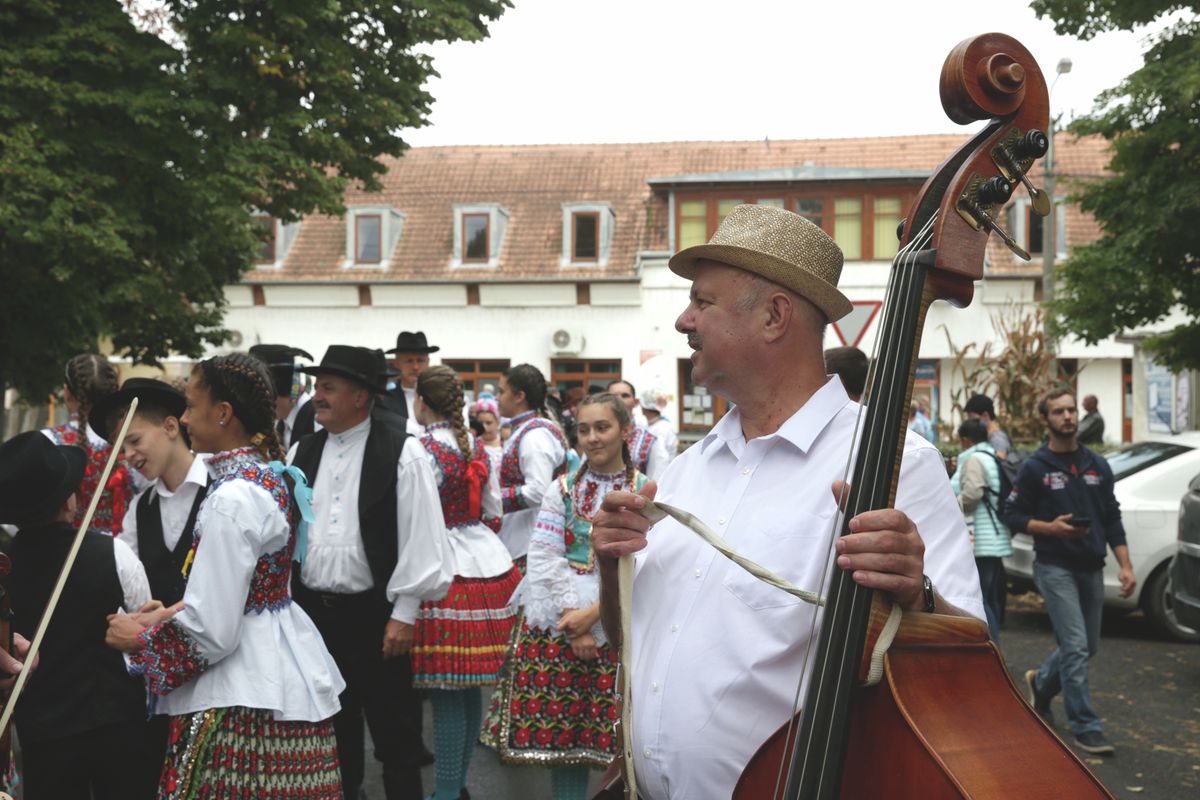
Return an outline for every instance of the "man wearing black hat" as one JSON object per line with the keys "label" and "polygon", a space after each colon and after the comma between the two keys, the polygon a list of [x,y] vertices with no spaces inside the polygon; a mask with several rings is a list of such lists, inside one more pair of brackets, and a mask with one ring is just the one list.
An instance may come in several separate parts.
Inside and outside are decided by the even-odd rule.
{"label": "man wearing black hat", "polygon": [[440,347],[429,345],[424,331],[413,332],[403,331],[398,334],[395,347],[385,352],[393,357],[389,363],[399,372],[399,379],[395,387],[390,389],[382,399],[384,405],[407,419],[407,429],[410,435],[418,435],[422,432],[421,427],[416,421],[413,409],[417,380],[422,371],[428,367],[430,362],[429,354],[439,351]]}
{"label": "man wearing black hat", "polygon": [[[100,532],[87,533],[40,648],[40,668],[30,678],[16,708],[15,721],[23,751],[26,800],[86,800],[90,798],[153,798],[159,771],[146,733],[144,688],[141,679],[128,675],[121,654],[105,645],[106,617],[120,610],[135,612],[151,598],[145,574],[135,554],[122,542]],[[20,527],[9,551],[14,565],[9,585],[14,631],[32,639],[75,537],[74,518],[79,487],[86,467],[85,452],[74,446],[57,446],[38,432],[26,432],[0,446],[0,521]]]}
{"label": "man wearing black hat", "polygon": [[409,657],[416,614],[421,601],[443,598],[454,576],[445,553],[445,529],[434,472],[419,441],[387,420],[388,413],[373,406],[384,389],[386,366],[381,350],[332,344],[318,365],[303,370],[317,377],[313,402],[322,430],[300,441],[293,449],[290,462],[304,470],[312,487],[316,520],[309,526],[307,554],[299,571],[293,572],[293,595],[315,622],[347,683],[334,723],[346,797],[357,798],[364,774],[363,716],[370,728],[388,800],[422,800],[420,769],[425,752],[421,740],[421,705],[413,690]]}
{"label": "man wearing black hat", "polygon": [[313,358],[306,350],[280,344],[257,344],[249,348],[249,354],[258,358],[268,366],[276,389],[276,433],[285,452],[295,442],[319,429],[314,417],[315,410],[311,404],[312,395],[307,386],[296,382],[296,358],[302,357],[312,362]]}

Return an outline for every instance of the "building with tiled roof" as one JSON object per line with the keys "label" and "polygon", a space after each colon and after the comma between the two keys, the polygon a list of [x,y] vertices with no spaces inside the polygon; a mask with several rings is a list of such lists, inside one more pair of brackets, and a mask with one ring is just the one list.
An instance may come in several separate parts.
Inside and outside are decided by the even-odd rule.
{"label": "building with tiled roof", "polygon": [[[640,388],[657,388],[674,399],[667,414],[693,433],[710,425],[723,406],[690,382],[690,351],[672,324],[687,301],[687,283],[666,269],[667,258],[680,247],[706,240],[728,209],[739,202],[775,203],[808,216],[835,237],[847,255],[840,286],[857,307],[846,321],[830,328],[826,345],[857,344],[869,352],[896,242],[895,227],[930,172],[968,137],[963,134],[821,140],[415,148],[389,162],[381,193],[348,192],[346,217],[312,216],[293,226],[263,220],[272,234],[258,266],[227,291],[231,306],[226,320],[239,348],[258,342],[286,342],[318,354],[331,342],[388,348],[400,330],[423,330],[475,389],[510,364],[532,362],[562,388],[597,385],[622,374]],[[939,302],[929,311],[918,389],[943,416],[948,413],[951,350],[941,325],[957,346],[992,338],[991,317],[1011,303],[1034,304],[1041,293],[1040,218],[1031,214],[1024,190],[1018,188],[1001,221],[1035,259],[1023,263],[992,236],[983,279],[969,308],[959,311]],[[1060,344],[1060,356],[1079,362],[1079,392],[1093,394],[1114,424],[1127,401],[1132,345],[1110,341],[1091,347],[1069,340]],[[1104,141],[1060,135],[1056,140],[1059,198],[1070,192],[1070,179],[1102,176],[1106,161]],[[1098,235],[1095,223],[1065,201],[1056,212],[1059,254]],[[1040,186],[1043,178],[1039,161],[1030,176]],[[1111,424],[1109,435],[1121,439],[1121,425]]]}

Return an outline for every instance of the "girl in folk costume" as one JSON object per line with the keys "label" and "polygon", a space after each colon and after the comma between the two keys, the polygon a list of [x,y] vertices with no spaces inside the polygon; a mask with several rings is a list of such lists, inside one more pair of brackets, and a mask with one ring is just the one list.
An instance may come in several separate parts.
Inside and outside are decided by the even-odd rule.
{"label": "girl in folk costume", "polygon": [[433,709],[436,756],[436,800],[459,800],[481,725],[481,686],[492,684],[503,661],[516,615],[507,603],[521,577],[504,545],[482,521],[486,515],[499,516],[499,500],[488,488],[488,461],[481,442],[473,439],[463,424],[463,384],[454,371],[446,366],[432,366],[421,373],[417,382],[413,413],[426,432],[421,438],[437,477],[455,578],[444,600],[423,603],[418,614],[412,658],[414,687],[427,689]]}
{"label": "girl in folk costume", "polygon": [[102,490],[101,498],[90,527],[114,535],[120,533],[122,521],[135,492],[133,478],[123,461],[119,461],[112,471],[105,487],[99,487],[99,481],[112,447],[87,424],[91,406],[119,389],[118,370],[104,357],[97,354],[81,354],[72,358],[66,365],[66,378],[63,390],[64,402],[70,412],[69,421],[61,425],[42,431],[56,445],[74,445],[83,449],[87,457],[87,466],[81,486],[75,524],[80,524],[95,493]]}
{"label": "girl in folk costume", "polygon": [[331,800],[343,797],[331,717],[340,709],[338,697],[345,685],[316,628],[290,595],[291,562],[303,559],[306,543],[301,517],[311,517],[302,473],[281,465],[283,455],[274,429],[274,391],[269,373],[259,361],[242,353],[208,359],[194,367],[187,390],[187,409],[183,418],[197,450],[215,453],[206,462],[214,482],[198,512],[186,590],[179,606],[110,619],[108,643],[130,655],[131,670],[143,673],[156,713],[170,714],[170,736],[159,791],[159,798],[207,798],[280,797]]}
{"label": "girl in folk costume", "polygon": [[500,414],[509,418],[512,432],[505,445],[501,466],[500,483],[503,515],[500,536],[519,568],[523,568],[531,534],[543,498],[552,482],[565,472],[567,443],[561,430],[547,415],[544,407],[547,391],[546,379],[538,369],[527,363],[510,368],[501,378],[497,398]]}
{"label": "girl in folk costume", "polygon": [[[490,393],[481,393],[480,397],[471,405],[470,416],[483,429],[480,438],[489,463],[489,486],[498,499],[500,495],[500,479],[501,465],[504,447],[501,441],[500,430],[500,415],[498,403]],[[485,517],[484,522],[496,532],[500,532],[501,520],[500,515]]]}
{"label": "girl in folk costume", "polygon": [[590,540],[592,518],[608,491],[641,489],[647,479],[633,467],[624,437],[633,423],[628,410],[615,395],[607,393],[586,397],[578,408],[578,434],[588,458],[577,471],[559,479],[545,497],[529,547],[528,572],[519,591],[525,607],[524,623],[512,646],[505,681],[494,696],[488,736],[506,763],[551,765],[555,800],[572,800],[586,797],[589,767],[606,767],[618,751],[612,727],[620,714],[613,691],[618,661],[617,652],[609,647],[599,620],[599,577]]}

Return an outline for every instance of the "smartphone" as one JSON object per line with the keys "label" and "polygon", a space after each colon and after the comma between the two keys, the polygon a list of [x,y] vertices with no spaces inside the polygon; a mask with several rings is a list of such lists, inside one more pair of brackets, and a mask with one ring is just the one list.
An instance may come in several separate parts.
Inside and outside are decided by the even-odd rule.
{"label": "smartphone", "polygon": [[1068,523],[1074,527],[1083,528],[1089,527],[1092,523],[1091,519],[1085,516],[1073,515]]}

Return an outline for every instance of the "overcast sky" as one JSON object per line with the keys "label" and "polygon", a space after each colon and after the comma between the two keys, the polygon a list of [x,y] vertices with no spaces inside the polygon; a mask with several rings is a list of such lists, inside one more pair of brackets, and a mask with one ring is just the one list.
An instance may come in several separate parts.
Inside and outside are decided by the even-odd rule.
{"label": "overcast sky", "polygon": [[1140,66],[1147,33],[1109,33],[1088,42],[1055,35],[1050,21],[1038,21],[1025,0],[972,3],[965,0],[919,0],[915,2],[785,0],[514,0],[514,6],[492,25],[487,41],[430,47],[440,77],[428,85],[436,100],[429,127],[404,133],[412,145],[497,144],[843,137],[951,132],[962,130],[943,115],[936,88],[944,56],[962,39],[992,30],[1014,35],[1035,55],[1050,83],[1060,58],[1071,58],[1073,70],[1060,78],[1051,95],[1052,111],[1067,118],[1090,109],[1095,96]]}

